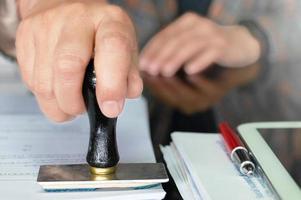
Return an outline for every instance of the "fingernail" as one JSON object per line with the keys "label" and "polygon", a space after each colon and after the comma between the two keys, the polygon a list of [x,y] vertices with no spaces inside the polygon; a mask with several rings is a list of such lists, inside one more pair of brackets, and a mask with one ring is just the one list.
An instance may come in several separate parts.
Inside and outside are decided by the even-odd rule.
{"label": "fingernail", "polygon": [[123,108],[124,101],[123,100],[121,101],[106,101],[101,104],[101,109],[105,116],[106,115],[108,117],[112,118],[117,117],[122,110]]}

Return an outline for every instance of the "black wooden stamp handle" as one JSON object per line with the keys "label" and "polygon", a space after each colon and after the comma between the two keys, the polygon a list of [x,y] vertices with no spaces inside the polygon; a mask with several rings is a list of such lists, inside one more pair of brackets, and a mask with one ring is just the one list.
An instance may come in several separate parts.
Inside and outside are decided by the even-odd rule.
{"label": "black wooden stamp handle", "polygon": [[85,104],[89,118],[90,126],[90,137],[88,151],[86,159],[88,163],[91,167],[98,168],[108,168],[116,166],[119,160],[119,156],[117,147],[116,136],[116,126],[117,118],[109,118],[103,115],[100,109],[97,101],[95,89],[96,81],[96,77],[94,71],[94,60],[91,60],[87,67],[84,79],[83,88],[83,95]]}

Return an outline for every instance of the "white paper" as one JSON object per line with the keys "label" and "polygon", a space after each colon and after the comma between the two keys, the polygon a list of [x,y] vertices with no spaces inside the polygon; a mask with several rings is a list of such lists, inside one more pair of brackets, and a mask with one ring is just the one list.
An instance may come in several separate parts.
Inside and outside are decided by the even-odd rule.
{"label": "white paper", "polygon": [[184,199],[210,199],[217,200],[221,199],[242,200],[240,199],[248,200],[261,199],[263,200],[274,199],[273,194],[268,187],[260,177],[249,178],[240,174],[231,160],[228,155],[222,140],[219,134],[189,133],[173,133],[172,136],[173,143],[169,146],[163,147],[161,148],[169,169],[178,187],[180,192]]}
{"label": "white paper", "polygon": [[[44,164],[69,164],[84,163],[88,144],[89,130],[87,117],[83,116],[71,122],[63,124],[54,124],[49,122],[37,109],[33,98],[24,96],[16,103],[14,108],[8,109],[2,107],[2,115],[0,115],[0,189],[1,199],[34,199],[100,199],[162,199],[165,194],[161,186],[153,188],[141,190],[131,190],[113,191],[107,190],[88,192],[48,193],[43,191],[36,181],[39,165]],[[119,118],[117,124],[117,139],[120,156],[120,162],[155,162],[155,160],[150,137],[145,103],[143,99],[127,101],[124,111]],[[27,99],[25,102],[28,107],[32,107],[35,111],[30,114],[24,114],[27,112],[22,109],[22,98]],[[9,100],[12,96],[3,96],[0,100],[0,105],[9,104]]]}

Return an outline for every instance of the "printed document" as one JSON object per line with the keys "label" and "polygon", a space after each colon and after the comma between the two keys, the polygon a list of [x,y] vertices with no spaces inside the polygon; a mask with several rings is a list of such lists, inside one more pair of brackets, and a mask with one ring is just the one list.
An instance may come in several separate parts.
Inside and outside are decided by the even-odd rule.
{"label": "printed document", "polygon": [[[74,121],[63,124],[55,124],[48,121],[42,114],[36,113],[27,114],[25,113],[16,113],[18,109],[14,108],[14,113],[9,112],[6,108],[1,108],[6,111],[2,113],[0,109],[0,149],[0,189],[1,199],[15,200],[24,199],[42,200],[45,199],[100,199],[162,199],[165,193],[161,186],[146,189],[136,190],[131,189],[113,190],[100,190],[85,192],[54,192],[50,193],[44,192],[36,182],[37,175],[40,165],[53,164],[71,164],[86,163],[85,159],[87,150],[89,135],[89,128],[87,116],[80,117]],[[155,160],[149,133],[146,108],[145,103],[143,99],[127,101],[125,108],[117,123],[117,139],[121,162],[127,162],[131,163],[140,162],[155,162]],[[35,102],[31,104],[27,102],[26,97],[22,97],[27,104],[25,105],[35,107]],[[2,102],[8,103],[8,97],[2,98]],[[22,98],[20,104],[22,107]]]}

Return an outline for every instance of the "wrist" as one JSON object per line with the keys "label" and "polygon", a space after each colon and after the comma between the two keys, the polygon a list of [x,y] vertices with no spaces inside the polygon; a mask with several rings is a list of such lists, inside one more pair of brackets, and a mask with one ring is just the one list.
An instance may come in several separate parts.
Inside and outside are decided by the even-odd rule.
{"label": "wrist", "polygon": [[225,62],[224,65],[235,67],[243,67],[251,65],[256,63],[260,58],[261,54],[261,50],[260,43],[249,31],[246,27],[238,25],[233,25],[235,26],[227,26],[223,27],[224,32],[226,40],[228,41],[225,50],[225,54],[224,52],[222,60]]}
{"label": "wrist", "polygon": [[259,61],[261,54],[261,47],[260,43],[250,32],[245,26],[238,26],[240,29],[241,34],[240,32],[242,38],[246,38],[244,39],[246,43],[244,44],[244,48],[247,54],[249,54],[248,58],[250,59],[249,64],[254,64]]}

